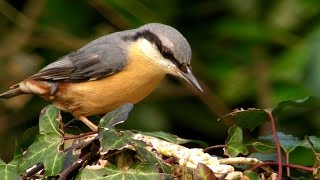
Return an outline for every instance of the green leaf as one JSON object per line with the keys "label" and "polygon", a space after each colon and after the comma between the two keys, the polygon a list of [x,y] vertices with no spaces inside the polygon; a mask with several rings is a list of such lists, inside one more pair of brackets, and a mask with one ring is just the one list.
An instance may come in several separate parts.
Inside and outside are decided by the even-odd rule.
{"label": "green leaf", "polygon": [[29,168],[39,163],[44,163],[45,175],[49,176],[53,176],[58,174],[62,169],[64,160],[64,156],[63,152],[59,150],[59,149],[61,145],[61,138],[49,136],[41,136],[36,139],[36,140],[28,149],[26,153],[18,165],[18,173],[22,173]]}
{"label": "green leaf", "polygon": [[86,180],[110,180],[127,179],[148,180],[173,179],[173,175],[169,174],[161,173],[159,173],[156,166],[154,165],[139,165],[133,168],[131,168],[127,170],[122,170],[114,166],[110,165],[109,166],[101,169],[90,169],[87,167],[82,170],[78,176],[77,179]]}
{"label": "green leaf", "polygon": [[247,128],[251,130],[255,129],[258,126],[262,123],[269,120],[269,117],[268,112],[271,111],[274,118],[280,115],[283,111],[285,109],[289,107],[298,108],[320,108],[320,99],[316,97],[311,96],[300,100],[289,100],[281,102],[275,107],[271,109],[264,109],[266,110],[260,109],[259,109],[237,110],[221,117],[217,120],[230,118],[234,120],[237,125],[242,128]]}
{"label": "green leaf", "polygon": [[251,130],[255,129],[258,126],[269,119],[268,114],[265,110],[259,109],[250,109],[246,110],[238,110],[223,116],[217,120],[230,118],[233,119],[235,121],[236,125],[242,128],[247,128]]}
{"label": "green leaf", "polygon": [[244,177],[242,179],[256,180],[260,180],[261,179],[259,175],[256,173],[250,170],[247,170],[243,172]]}
{"label": "green leaf", "polygon": [[106,131],[103,131],[99,134],[101,134],[100,143],[101,141],[101,148],[100,153],[103,155],[107,153],[111,150],[119,150],[130,144],[131,144],[132,137],[133,133],[129,131],[125,131],[119,132],[112,128]]}
{"label": "green leaf", "polygon": [[58,109],[51,105],[49,105],[41,111],[39,122],[39,127],[40,135],[37,136],[36,139],[25,152],[23,156],[19,161],[18,166],[18,172],[23,173],[29,168],[36,164],[43,163],[46,176],[53,176],[58,174],[62,170],[64,158],[64,153],[60,150],[63,140],[63,134],[59,128],[61,120],[61,117]]}
{"label": "green leaf", "polygon": [[126,120],[127,120],[129,114],[133,107],[133,104],[127,103],[125,104],[113,111],[108,113],[104,116],[101,119],[99,123],[99,129],[107,128],[105,129],[107,129],[116,125],[122,123]]}
{"label": "green leaf", "polygon": [[166,173],[171,173],[171,167],[164,162],[161,158],[157,157],[157,155],[149,150],[147,148],[146,144],[142,141],[135,140],[133,144],[132,144],[136,151],[138,155],[144,163],[149,164],[156,164],[161,170],[162,171]]}
{"label": "green leaf", "polygon": [[194,172],[194,179],[197,180],[211,180],[218,179],[215,175],[211,169],[204,164],[203,163],[199,163],[197,166],[197,167]]}
{"label": "green leaf", "polygon": [[279,116],[284,110],[285,109],[289,107],[298,108],[309,108],[307,109],[316,108],[320,108],[320,100],[318,97],[311,96],[298,100],[289,100],[280,102],[277,107],[273,108],[272,111],[272,115],[275,117]]}
{"label": "green leaf", "polygon": [[275,153],[267,153],[263,152],[265,153],[252,153],[247,157],[251,158],[255,158],[261,161],[277,161],[277,154]]}
{"label": "green leaf", "polygon": [[315,155],[311,149],[308,149],[304,147],[298,146],[294,149],[295,150],[290,151],[289,158],[289,162],[292,164],[298,164],[302,166],[313,166],[317,160],[316,161]]}
{"label": "green leaf", "polygon": [[16,162],[13,161],[7,164],[3,161],[0,158],[0,169],[1,179],[8,179],[6,180],[15,179],[19,179],[19,176],[17,172],[17,166]]}
{"label": "green leaf", "polygon": [[224,154],[230,157],[235,157],[240,154],[246,155],[248,154],[248,150],[246,146],[244,144],[240,143],[229,143],[226,147]]}
{"label": "green leaf", "polygon": [[[320,138],[314,136],[310,136],[308,137],[312,144],[314,149],[316,150],[320,150]],[[312,148],[310,143],[305,139],[304,139],[302,143],[301,142],[300,146],[310,149]]]}
{"label": "green leaf", "polygon": [[255,149],[261,152],[268,152],[274,150],[275,150],[275,146],[274,145],[266,144],[268,143],[258,142],[257,141],[249,144],[247,144],[253,146]]}
{"label": "green leaf", "polygon": [[59,110],[54,106],[52,105],[48,105],[48,106],[42,109],[41,114],[39,120],[39,130],[40,134],[44,135],[48,135],[50,134],[58,136],[62,136],[62,133],[59,127],[60,127],[61,123],[61,118]]}
{"label": "green leaf", "polygon": [[[281,132],[278,132],[277,135],[279,139],[281,148],[286,152],[289,153],[295,149],[296,147],[301,146],[302,142],[300,139],[291,135],[287,135]],[[263,141],[270,142],[274,144],[274,139],[273,135],[270,135],[266,136],[260,136],[258,139]]]}
{"label": "green leaf", "polygon": [[119,132],[117,131],[113,128],[110,129],[102,132],[101,131],[101,136],[100,140],[101,144],[101,148],[100,153],[102,154],[106,154],[111,150],[121,150],[121,149],[126,147],[129,145],[133,147],[140,158],[139,159],[143,162],[141,163],[148,164],[157,165],[161,170],[162,168],[162,172],[168,173],[172,172],[170,166],[164,163],[161,158],[158,158],[154,153],[147,149],[147,145],[142,141],[136,140],[132,138],[133,134],[131,131],[123,131]]}
{"label": "green leaf", "polygon": [[200,145],[204,147],[208,146],[206,145],[208,144],[204,142],[199,140],[186,139],[182,138],[179,137],[170,133],[165,132],[161,131],[158,131],[154,132],[138,132],[145,135],[159,138],[172,143],[177,144],[195,143]]}
{"label": "green leaf", "polygon": [[228,137],[226,141],[225,155],[229,156],[230,157],[234,157],[238,155],[239,154],[247,155],[248,154],[248,150],[245,144],[243,144],[242,129],[239,127],[235,125],[228,130]]}
{"label": "green leaf", "polygon": [[38,134],[39,136],[39,130],[37,126],[33,126],[35,127],[30,128],[26,131],[25,131],[21,137],[21,138],[18,139],[16,143],[16,148],[14,156],[22,156],[23,151],[27,149],[35,140],[37,136]]}

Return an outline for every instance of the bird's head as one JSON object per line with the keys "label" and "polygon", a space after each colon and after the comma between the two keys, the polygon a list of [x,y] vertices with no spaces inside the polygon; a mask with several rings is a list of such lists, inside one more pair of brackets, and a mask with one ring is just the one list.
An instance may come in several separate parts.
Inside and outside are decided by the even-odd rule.
{"label": "bird's head", "polygon": [[152,24],[147,24],[135,30],[134,35],[130,38],[138,44],[143,54],[157,66],[164,71],[169,74],[180,77],[184,79],[198,89],[198,90],[203,91],[201,87],[196,79],[192,73],[191,68],[191,59],[192,55],[191,48],[188,42],[184,36],[178,31],[174,28],[170,26],[162,24],[156,23],[150,23]]}

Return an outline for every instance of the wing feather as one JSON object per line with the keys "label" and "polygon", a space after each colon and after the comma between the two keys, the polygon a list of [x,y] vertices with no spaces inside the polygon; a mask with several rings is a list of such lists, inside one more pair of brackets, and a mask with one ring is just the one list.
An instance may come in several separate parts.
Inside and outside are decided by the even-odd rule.
{"label": "wing feather", "polygon": [[115,73],[123,69],[126,63],[122,49],[117,48],[117,46],[112,46],[109,44],[102,44],[98,44],[90,45],[79,50],[71,53],[61,58],[42,69],[37,73],[30,77],[29,79],[49,81],[75,82],[80,82],[84,81],[95,80]]}

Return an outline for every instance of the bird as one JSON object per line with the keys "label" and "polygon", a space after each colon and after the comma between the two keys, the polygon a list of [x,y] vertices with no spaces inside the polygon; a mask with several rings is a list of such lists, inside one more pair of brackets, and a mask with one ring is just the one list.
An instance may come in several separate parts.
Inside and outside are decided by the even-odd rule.
{"label": "bird", "polygon": [[149,23],[134,29],[115,32],[98,38],[85,45],[81,48],[70,53],[60,58],[46,66],[36,73],[17,84],[11,86],[9,90],[0,94],[0,98],[5,99],[11,98],[23,94],[36,94],[44,99],[52,102],[58,109],[71,113],[76,119],[80,120],[88,126],[91,130],[96,131],[98,130],[97,126],[88,119],[88,116],[102,115],[112,111],[126,103],[136,104],[150,94],[167,74],[183,79],[200,91],[204,92],[191,70],[191,61],[192,53],[190,45],[184,36],[177,30],[171,26],[159,23]]}

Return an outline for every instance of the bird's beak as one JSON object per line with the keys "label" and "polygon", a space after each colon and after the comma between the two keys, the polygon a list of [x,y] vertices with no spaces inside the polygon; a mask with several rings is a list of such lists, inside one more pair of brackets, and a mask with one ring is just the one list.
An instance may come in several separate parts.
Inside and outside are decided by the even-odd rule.
{"label": "bird's beak", "polygon": [[203,92],[202,88],[201,87],[195,77],[192,73],[189,67],[186,66],[185,68],[187,68],[183,71],[180,71],[183,78],[189,83],[195,87],[200,91]]}

